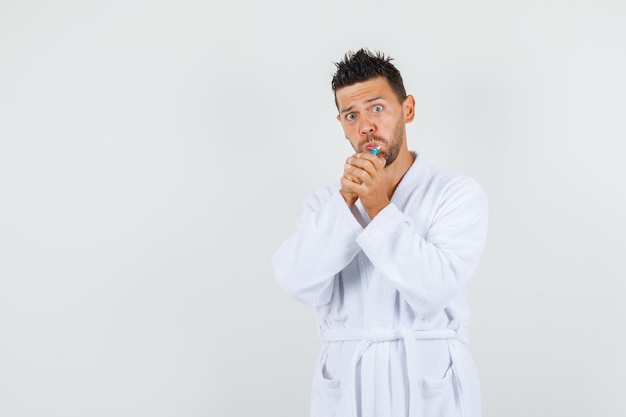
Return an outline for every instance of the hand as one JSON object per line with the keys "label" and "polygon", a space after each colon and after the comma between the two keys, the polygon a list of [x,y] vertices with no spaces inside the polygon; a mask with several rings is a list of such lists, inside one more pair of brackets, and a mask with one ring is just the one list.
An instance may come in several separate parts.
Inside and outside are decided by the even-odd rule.
{"label": "hand", "polygon": [[348,164],[348,162],[351,158],[356,156],[356,154],[348,158],[344,167],[344,172],[342,178],[340,179],[341,183],[341,188],[340,192],[346,203],[348,207],[352,207],[358,198],[358,194],[353,190],[350,189],[352,182],[358,183],[362,182],[357,178],[352,176],[346,171],[346,167]]}
{"label": "hand", "polygon": [[358,196],[355,192],[347,191],[344,187],[344,179],[342,176],[341,181],[342,187],[340,191],[341,194],[345,201],[348,206],[348,207],[352,207],[358,198]]}
{"label": "hand", "polygon": [[384,171],[385,161],[383,158],[367,153],[359,153],[348,158],[344,167],[344,174],[341,180],[341,193],[349,206],[353,205],[358,197],[361,202],[371,219],[390,203],[387,184]]}

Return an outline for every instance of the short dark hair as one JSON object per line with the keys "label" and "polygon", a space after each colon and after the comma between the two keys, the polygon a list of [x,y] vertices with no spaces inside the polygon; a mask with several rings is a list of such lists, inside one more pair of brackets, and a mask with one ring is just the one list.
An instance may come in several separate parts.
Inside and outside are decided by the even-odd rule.
{"label": "short dark hair", "polygon": [[374,78],[381,77],[385,78],[401,103],[406,97],[406,92],[400,72],[391,62],[394,59],[378,51],[373,52],[365,48],[362,48],[355,52],[351,51],[347,52],[342,61],[335,63],[337,70],[332,79],[332,89],[335,95],[335,102],[337,105],[336,95],[336,91],[341,88],[357,83],[367,81]]}

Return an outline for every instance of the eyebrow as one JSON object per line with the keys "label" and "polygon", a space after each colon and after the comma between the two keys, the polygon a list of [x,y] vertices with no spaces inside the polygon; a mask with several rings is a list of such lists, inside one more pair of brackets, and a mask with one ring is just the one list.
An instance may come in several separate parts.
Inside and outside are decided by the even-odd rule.
{"label": "eyebrow", "polygon": [[[378,96],[373,98],[365,100],[365,103],[370,103],[379,100],[384,100],[384,98],[380,96]],[[345,109],[340,111],[340,114],[344,114],[344,113],[352,111],[352,110],[354,107],[354,105],[352,105]]]}

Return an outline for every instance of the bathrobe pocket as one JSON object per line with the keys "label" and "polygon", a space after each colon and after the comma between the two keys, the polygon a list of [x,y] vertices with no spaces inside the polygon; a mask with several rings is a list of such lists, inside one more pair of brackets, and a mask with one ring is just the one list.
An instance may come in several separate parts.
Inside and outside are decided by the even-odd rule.
{"label": "bathrobe pocket", "polygon": [[415,407],[418,416],[425,417],[457,417],[462,416],[457,387],[456,373],[452,364],[441,379],[436,379],[418,378],[418,390]]}
{"label": "bathrobe pocket", "polygon": [[320,353],[315,369],[313,381],[311,400],[311,417],[343,417],[347,416],[345,408],[346,406],[345,389],[344,382],[336,370],[328,369],[329,362],[328,359],[328,346],[325,346]]}

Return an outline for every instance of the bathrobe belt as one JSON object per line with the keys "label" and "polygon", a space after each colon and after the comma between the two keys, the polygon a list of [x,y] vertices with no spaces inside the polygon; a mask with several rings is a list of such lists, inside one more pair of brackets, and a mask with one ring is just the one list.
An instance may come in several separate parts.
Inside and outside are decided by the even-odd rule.
{"label": "bathrobe belt", "polygon": [[[360,341],[350,364],[350,374],[347,381],[349,393],[352,397],[353,416],[358,417],[357,408],[356,377],[357,368],[365,351],[375,343],[403,340],[405,347],[405,359],[408,378],[409,392],[409,417],[417,417],[417,404],[419,396],[419,387],[414,375],[415,365],[415,345],[417,340],[441,340],[450,339],[468,343],[466,333],[459,329],[421,330],[407,329],[348,329],[334,328],[319,331],[323,342],[333,342]],[[450,355],[455,356],[457,351],[454,346],[450,346]],[[373,412],[363,414],[373,416]],[[453,367],[455,362],[453,356],[452,358]]]}

